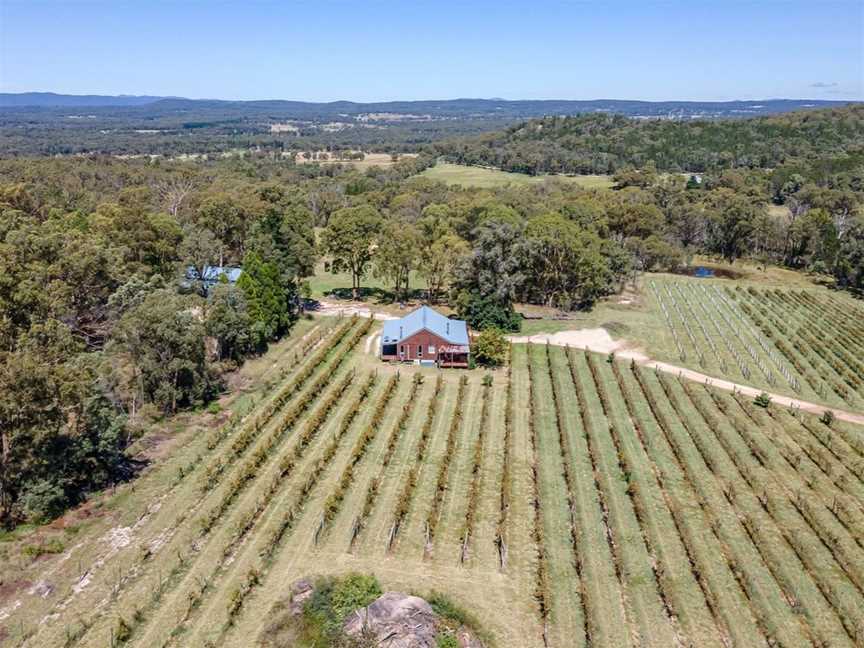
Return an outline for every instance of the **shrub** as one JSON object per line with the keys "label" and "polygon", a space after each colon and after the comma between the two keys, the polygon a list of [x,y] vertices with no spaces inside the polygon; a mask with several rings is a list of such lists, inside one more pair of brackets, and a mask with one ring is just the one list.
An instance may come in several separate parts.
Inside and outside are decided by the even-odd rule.
{"label": "shrub", "polygon": [[355,610],[367,606],[382,594],[380,585],[374,576],[354,573],[341,578],[326,577],[316,580],[312,597],[306,602],[301,621],[300,635],[305,641],[301,644],[313,648],[329,648],[346,645],[346,638],[342,632],[342,624],[349,614]]}
{"label": "shrub", "polygon": [[460,625],[469,624],[470,620],[469,615],[461,608],[445,595],[434,590],[426,599],[436,614],[445,619]]}
{"label": "shrub", "polygon": [[57,538],[52,538],[46,542],[40,540],[38,544],[25,545],[22,550],[22,553],[27,556],[35,558],[47,554],[58,554],[63,552],[65,548],[62,542]]}
{"label": "shrub", "polygon": [[831,426],[835,418],[834,413],[830,410],[825,410],[820,418],[820,422],[829,427]]}
{"label": "shrub", "polygon": [[447,633],[445,634],[439,634],[436,640],[436,648],[461,648],[458,640],[453,634]]}
{"label": "shrub", "polygon": [[771,396],[765,392],[761,392],[754,400],[754,404],[762,408],[766,408],[770,405],[771,401]]}
{"label": "shrub", "polygon": [[132,629],[127,621],[123,617],[119,617],[116,628],[114,637],[117,642],[124,643],[130,639],[132,635]]}
{"label": "shrub", "polygon": [[347,576],[334,586],[331,596],[331,605],[336,618],[342,621],[354,610],[365,607],[382,595],[382,590],[379,583],[374,575],[366,575],[354,573]]}
{"label": "shrub", "polygon": [[504,337],[501,330],[497,328],[487,328],[478,335],[473,344],[473,356],[478,363],[485,366],[493,367],[502,365],[506,362],[508,351],[508,342]]}
{"label": "shrub", "polygon": [[64,490],[59,484],[48,480],[39,480],[27,486],[21,499],[24,510],[29,520],[38,523],[50,520],[60,515],[69,503],[68,499]]}

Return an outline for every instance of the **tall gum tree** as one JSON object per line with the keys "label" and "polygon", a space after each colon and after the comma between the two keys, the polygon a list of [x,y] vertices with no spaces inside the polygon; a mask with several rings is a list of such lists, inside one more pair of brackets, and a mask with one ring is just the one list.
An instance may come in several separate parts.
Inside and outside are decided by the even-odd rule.
{"label": "tall gum tree", "polygon": [[322,242],[325,252],[331,256],[334,271],[347,270],[352,274],[352,297],[356,300],[359,296],[360,281],[365,274],[373,257],[377,238],[382,229],[383,220],[379,212],[368,204],[355,207],[343,208],[333,213],[329,223],[323,234]]}

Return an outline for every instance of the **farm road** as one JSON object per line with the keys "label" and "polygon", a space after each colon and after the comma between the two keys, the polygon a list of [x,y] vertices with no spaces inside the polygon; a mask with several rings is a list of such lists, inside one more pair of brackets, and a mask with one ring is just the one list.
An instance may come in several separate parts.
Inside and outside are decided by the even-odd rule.
{"label": "farm road", "polygon": [[[703,383],[707,382],[716,387],[728,391],[738,391],[749,396],[758,396],[764,390],[718,378],[693,370],[663,362],[653,360],[638,349],[632,348],[627,341],[613,339],[606,329],[600,328],[561,331],[550,334],[537,334],[529,336],[506,336],[511,342],[518,343],[551,344],[557,346],[569,346],[601,353],[615,353],[618,357],[635,359],[638,363],[656,368],[661,371],[681,376],[691,380]],[[794,407],[813,414],[821,414],[826,410],[831,410],[837,419],[864,426],[864,415],[830,407],[778,394],[768,392],[774,402],[786,407]],[[345,306],[322,300],[317,314],[326,316],[349,315],[356,314],[361,317],[367,317],[371,315],[380,320],[395,319],[391,315],[370,309],[367,305],[360,303]],[[373,340],[371,335],[366,341],[368,354]]]}
{"label": "farm road", "polygon": [[[586,348],[591,351],[602,353],[613,353],[622,358],[631,358],[641,364],[652,367],[664,372],[681,376],[690,380],[705,383],[727,391],[738,391],[746,395],[755,397],[764,390],[718,378],[693,370],[663,362],[653,360],[642,352],[629,346],[626,341],[613,339],[604,328],[563,331],[552,334],[538,334],[530,336],[507,336],[511,342],[518,343],[551,344],[557,346],[570,346],[576,348]],[[864,425],[864,415],[834,408],[778,394],[768,392],[773,402],[786,407],[795,407],[807,412],[819,415],[830,409],[837,419],[849,422]]]}
{"label": "farm road", "polygon": [[380,311],[374,311],[366,304],[362,302],[358,302],[336,303],[321,299],[318,303],[318,308],[312,311],[315,314],[325,316],[351,316],[355,315],[362,318],[367,318],[372,316],[377,320],[385,320],[396,319],[396,317]]}

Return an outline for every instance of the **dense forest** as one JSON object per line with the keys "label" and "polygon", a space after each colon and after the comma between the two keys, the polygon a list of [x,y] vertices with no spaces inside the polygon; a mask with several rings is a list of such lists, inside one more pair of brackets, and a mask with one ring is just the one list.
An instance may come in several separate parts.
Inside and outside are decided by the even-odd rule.
{"label": "dense forest", "polygon": [[439,144],[437,150],[451,160],[463,164],[491,166],[510,171],[525,173],[610,174],[628,167],[640,168],[651,163],[662,172],[694,172],[730,168],[773,168],[791,161],[858,154],[856,164],[860,165],[864,142],[864,104],[817,111],[802,111],[745,120],[686,121],[636,120],[613,114],[598,114],[577,116],[552,116],[517,124],[503,131]]}
{"label": "dense forest", "polygon": [[[861,108],[784,116],[776,126],[744,122],[717,125],[718,130],[742,128],[741,143],[771,153],[764,163],[736,168],[731,159],[719,158],[699,180],[657,172],[672,163],[662,161],[617,171],[615,190],[589,190],[551,178],[538,185],[492,189],[453,188],[416,175],[435,160],[427,154],[363,172],[346,165],[295,164],[292,160],[266,154],[217,160],[122,159],[106,156],[4,160],[0,164],[0,518],[4,525],[48,519],[92,492],[132,473],[125,448],[153,419],[206,404],[222,391],[225,373],[285,334],[301,314],[317,262],[352,273],[356,295],[369,274],[385,280],[392,300],[414,298],[448,303],[476,329],[519,330],[514,304],[525,302],[564,310],[588,308],[599,298],[617,292],[635,272],[678,269],[696,252],[732,261],[746,257],[818,273],[851,291],[864,292],[864,163],[852,149],[860,139]],[[609,140],[654,137],[653,151],[676,151],[703,124],[637,124],[624,120],[619,129],[601,128]],[[207,265],[239,266],[244,271],[236,285],[223,281],[208,289],[196,279]],[[615,124],[617,117],[575,119],[577,124]],[[409,294],[409,275],[422,278],[422,294]],[[790,127],[809,133],[814,139],[786,137]]]}

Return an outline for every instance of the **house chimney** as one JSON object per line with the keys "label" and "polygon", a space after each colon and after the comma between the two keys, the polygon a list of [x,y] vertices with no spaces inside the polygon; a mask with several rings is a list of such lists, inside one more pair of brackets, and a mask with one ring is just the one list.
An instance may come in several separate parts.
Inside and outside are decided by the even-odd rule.
{"label": "house chimney", "polygon": [[446,333],[449,337],[450,333],[450,322],[448,318],[446,325]]}
{"label": "house chimney", "polygon": [[402,339],[404,334],[403,332],[403,328],[404,327],[400,326],[400,330],[399,337],[400,341]]}

